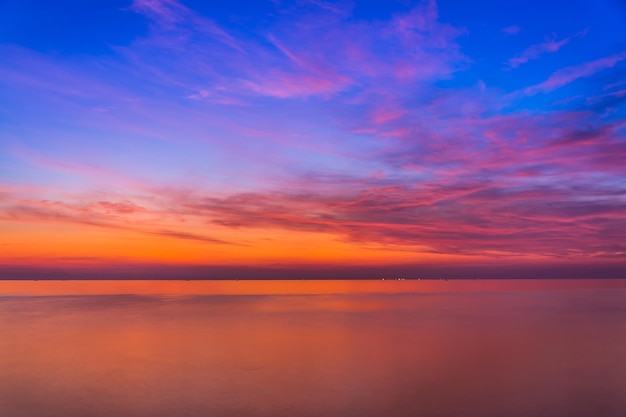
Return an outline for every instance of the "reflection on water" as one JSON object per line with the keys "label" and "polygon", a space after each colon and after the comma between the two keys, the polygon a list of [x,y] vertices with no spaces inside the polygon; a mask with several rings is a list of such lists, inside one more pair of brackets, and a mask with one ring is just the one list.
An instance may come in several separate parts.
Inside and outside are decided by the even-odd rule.
{"label": "reflection on water", "polygon": [[623,416],[626,409],[626,281],[583,281],[317,282],[177,282],[65,282],[0,282],[0,417],[262,416]]}

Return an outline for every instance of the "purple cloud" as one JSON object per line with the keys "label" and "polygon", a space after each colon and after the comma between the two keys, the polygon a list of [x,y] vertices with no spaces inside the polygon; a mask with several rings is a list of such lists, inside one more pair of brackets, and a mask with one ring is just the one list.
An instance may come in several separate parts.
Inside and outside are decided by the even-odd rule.
{"label": "purple cloud", "polygon": [[508,60],[507,64],[509,68],[516,68],[523,64],[536,59],[547,53],[553,53],[558,52],[561,48],[569,43],[573,39],[577,37],[581,37],[586,35],[587,31],[584,31],[570,37],[559,40],[553,39],[546,40],[545,42],[529,46],[524,51]]}
{"label": "purple cloud", "polygon": [[594,75],[601,71],[614,67],[619,63],[626,60],[626,52],[622,52],[616,54],[589,62],[564,68],[556,71],[546,80],[538,84],[527,87],[523,91],[525,95],[533,95],[541,93],[547,93],[569,84],[581,78],[589,77]]}
{"label": "purple cloud", "polygon": [[[408,13],[397,15],[389,22],[351,22],[326,3],[315,2],[321,11],[294,21],[285,21],[255,39],[226,32],[215,23],[199,16],[173,0],[161,1],[136,1],[132,9],[155,21],[149,36],[122,50],[132,60],[142,59],[137,65],[169,82],[197,91],[189,95],[195,98],[217,99],[224,94],[244,97],[251,94],[279,98],[318,96],[325,97],[354,88],[361,89],[380,80],[407,82],[445,78],[465,60],[454,40],[462,33],[451,26],[438,22],[438,13],[435,1],[423,2]],[[166,60],[150,61],[152,56],[166,57]],[[190,79],[198,80],[196,86],[189,84]],[[406,53],[409,44],[412,52]]]}

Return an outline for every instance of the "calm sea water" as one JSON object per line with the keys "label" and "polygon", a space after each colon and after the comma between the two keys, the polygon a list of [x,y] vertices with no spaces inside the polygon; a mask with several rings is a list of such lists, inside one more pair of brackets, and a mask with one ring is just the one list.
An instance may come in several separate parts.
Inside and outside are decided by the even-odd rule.
{"label": "calm sea water", "polygon": [[247,416],[258,417],[337,416],[568,416],[626,416],[626,281],[503,281],[395,281],[135,282],[0,282],[0,417],[166,417]]}

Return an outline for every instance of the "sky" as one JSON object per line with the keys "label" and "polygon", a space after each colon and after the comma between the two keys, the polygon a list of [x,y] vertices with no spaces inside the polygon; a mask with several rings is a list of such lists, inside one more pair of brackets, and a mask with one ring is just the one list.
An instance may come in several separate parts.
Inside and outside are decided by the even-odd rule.
{"label": "sky", "polygon": [[410,277],[472,270],[479,277],[483,266],[497,277],[626,277],[626,2],[622,0],[572,1],[550,0],[499,1],[425,0],[334,1],[318,0],[150,0],[80,1],[3,0],[0,4],[0,277],[12,277],[18,269],[92,272],[107,270],[111,276],[170,272],[173,277],[232,277],[233,270],[248,277],[268,278],[318,270],[316,277],[360,277],[400,271]]}

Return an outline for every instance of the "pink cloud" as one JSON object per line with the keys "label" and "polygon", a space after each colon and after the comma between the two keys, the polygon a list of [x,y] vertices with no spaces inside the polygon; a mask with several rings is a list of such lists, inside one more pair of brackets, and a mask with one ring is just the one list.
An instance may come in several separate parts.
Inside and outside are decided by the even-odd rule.
{"label": "pink cloud", "polygon": [[[548,187],[526,188],[522,185],[514,187],[507,184],[441,184],[418,188],[407,186],[376,187],[374,178],[369,187],[349,195],[285,194],[278,193],[234,195],[224,198],[207,198],[187,199],[183,204],[186,215],[208,217],[221,226],[237,228],[275,228],[332,233],[354,242],[383,244],[391,247],[419,247],[421,251],[441,253],[484,255],[497,252],[503,256],[538,255],[562,257],[572,253],[578,256],[622,256],[625,247],[618,237],[607,239],[606,228],[618,227],[622,220],[623,204],[613,201],[572,199],[570,190]],[[592,186],[578,190],[586,196],[590,193],[602,195],[602,191]]]}
{"label": "pink cloud", "polygon": [[191,13],[188,9],[175,0],[134,0],[130,10],[147,15],[153,19],[172,24],[180,22],[185,14]]}
{"label": "pink cloud", "polygon": [[609,90],[626,85],[626,80],[619,80],[621,81],[616,81],[618,82],[608,84],[603,87],[603,90]]}
{"label": "pink cloud", "polygon": [[525,88],[523,91],[525,95],[532,95],[550,92],[569,84],[579,79],[592,76],[599,72],[615,66],[626,59],[626,52],[622,52],[614,55],[578,65],[567,67],[554,72],[548,79],[541,83]]}
{"label": "pink cloud", "polygon": [[346,77],[339,75],[332,77],[321,77],[313,75],[297,75],[286,73],[277,73],[269,75],[267,73],[263,78],[256,81],[246,81],[242,85],[254,92],[263,95],[278,98],[305,97],[319,95],[328,97],[345,89],[351,84],[350,80]]}
{"label": "pink cloud", "polygon": [[183,230],[163,230],[155,229],[153,225],[162,221],[163,214],[139,205],[127,200],[121,201],[96,201],[68,202],[53,200],[30,200],[17,198],[10,194],[7,198],[0,200],[0,221],[11,222],[75,224],[85,226],[117,230],[126,230],[151,235],[218,244],[231,244],[229,242],[204,235]]}
{"label": "pink cloud", "polygon": [[[320,12],[301,16],[297,20],[281,21],[264,35],[270,45],[257,39],[228,33],[213,22],[198,15],[175,1],[142,0],[135,3],[133,10],[146,15],[157,23],[147,38],[141,39],[125,50],[131,56],[141,56],[147,71],[154,72],[159,68],[159,76],[175,83],[177,78],[207,80],[206,86],[192,88],[194,92],[186,95],[195,98],[210,98],[216,89],[210,85],[218,83],[223,92],[235,99],[251,95],[269,96],[276,98],[319,96],[327,98],[351,88],[362,88],[386,80],[404,83],[416,80],[429,80],[445,78],[459,67],[465,59],[460,52],[455,40],[462,32],[450,26],[439,22],[435,1],[426,1],[407,13],[397,15],[389,22],[350,22],[344,11],[323,2],[311,2]],[[167,60],[151,61],[152,56],[170,56]],[[223,44],[232,48],[222,48]]]}
{"label": "pink cloud", "polygon": [[519,54],[508,60],[508,64],[509,68],[516,68],[523,64],[527,63],[529,61],[537,59],[547,53],[554,53],[560,50],[562,47],[570,42],[572,38],[566,38],[559,40],[554,39],[538,44],[532,45]]}
{"label": "pink cloud", "polygon": [[399,118],[406,114],[406,110],[399,108],[395,108],[391,105],[392,106],[387,106],[375,107],[372,113],[372,121],[377,124],[386,123]]}
{"label": "pink cloud", "polygon": [[151,19],[162,29],[169,31],[178,31],[185,32],[189,30],[197,31],[207,33],[214,36],[225,44],[241,52],[245,52],[233,37],[221,27],[211,20],[197,15],[191,10],[176,0],[134,0],[130,9],[138,13],[144,14]]}

